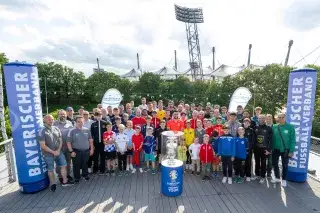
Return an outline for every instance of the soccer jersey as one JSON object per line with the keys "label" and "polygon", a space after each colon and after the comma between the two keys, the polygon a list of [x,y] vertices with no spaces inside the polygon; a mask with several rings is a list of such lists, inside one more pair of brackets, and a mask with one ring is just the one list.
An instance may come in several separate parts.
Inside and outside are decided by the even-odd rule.
{"label": "soccer jersey", "polygon": [[196,160],[199,159],[199,154],[201,145],[198,143],[194,143],[189,146],[189,150],[191,153],[191,158],[192,160]]}
{"label": "soccer jersey", "polygon": [[116,146],[113,142],[112,144],[109,144],[105,145],[104,150],[106,152],[112,152],[116,151]]}
{"label": "soccer jersey", "polygon": [[126,149],[126,146],[129,140],[127,135],[123,133],[118,133],[116,136],[115,140],[117,144],[119,150],[117,151],[122,152],[128,151]]}
{"label": "soccer jersey", "polygon": [[133,127],[134,130],[136,126],[140,126],[141,128],[145,123],[146,125],[146,121],[145,118],[141,117],[135,117],[133,119],[132,117]]}
{"label": "soccer jersey", "polygon": [[167,128],[172,131],[183,131],[184,124],[183,121],[179,120],[177,120],[171,119],[173,120],[169,120],[167,124]]}
{"label": "soccer jersey", "polygon": [[194,141],[195,135],[194,129],[190,128],[186,128],[185,130],[184,128],[184,135],[186,146],[190,146]]}
{"label": "soccer jersey", "polygon": [[146,136],[143,143],[143,148],[146,154],[152,154],[156,149],[156,141],[154,137],[155,136]]}
{"label": "soccer jersey", "polygon": [[158,110],[157,113],[157,117],[161,120],[163,120],[164,119],[166,114],[165,110]]}
{"label": "soccer jersey", "polygon": [[134,145],[135,151],[139,149],[144,140],[143,136],[142,134],[136,135],[135,133],[132,137],[132,142]]}
{"label": "soccer jersey", "polygon": [[112,131],[111,132],[107,132],[107,131],[103,133],[103,140],[105,141],[106,139],[107,142],[111,140],[111,139],[115,139],[116,135],[116,133]]}

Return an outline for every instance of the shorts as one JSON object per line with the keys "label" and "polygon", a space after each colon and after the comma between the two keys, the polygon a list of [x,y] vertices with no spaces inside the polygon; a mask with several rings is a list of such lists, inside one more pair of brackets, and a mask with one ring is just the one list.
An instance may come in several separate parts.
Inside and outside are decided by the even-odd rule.
{"label": "shorts", "polygon": [[53,155],[51,156],[44,156],[44,159],[47,165],[47,170],[50,171],[54,171],[54,161],[56,164],[56,166],[61,167],[67,166],[67,163],[65,157],[61,151],[60,154],[61,155],[54,157]]}
{"label": "shorts", "polygon": [[127,150],[126,153],[127,155],[132,156],[133,156],[133,150]]}
{"label": "shorts", "polygon": [[149,154],[145,153],[144,157],[145,159],[144,160],[145,162],[150,161],[155,162],[155,155],[152,153]]}
{"label": "shorts", "polygon": [[212,162],[213,165],[219,165],[220,164],[220,160],[218,156],[214,156]]}
{"label": "shorts", "polygon": [[116,159],[117,156],[115,155],[117,155],[116,152],[117,151],[112,151],[114,152],[105,152],[106,159],[108,160],[112,160]]}

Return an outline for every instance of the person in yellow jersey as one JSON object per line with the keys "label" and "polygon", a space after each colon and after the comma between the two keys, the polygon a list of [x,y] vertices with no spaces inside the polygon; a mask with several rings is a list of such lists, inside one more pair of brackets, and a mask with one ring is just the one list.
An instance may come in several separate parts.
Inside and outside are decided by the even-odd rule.
{"label": "person in yellow jersey", "polygon": [[157,113],[157,117],[161,120],[163,120],[165,118],[166,114],[166,112],[163,108],[163,104],[162,100],[159,100],[158,105]]}
{"label": "person in yellow jersey", "polygon": [[[195,136],[195,132],[193,128],[191,128],[191,121],[190,119],[186,121],[186,128],[184,130],[184,134],[185,144],[188,150],[189,146],[193,143]],[[187,151],[187,158],[186,165],[186,169],[192,169],[191,161],[191,157],[189,152]]]}

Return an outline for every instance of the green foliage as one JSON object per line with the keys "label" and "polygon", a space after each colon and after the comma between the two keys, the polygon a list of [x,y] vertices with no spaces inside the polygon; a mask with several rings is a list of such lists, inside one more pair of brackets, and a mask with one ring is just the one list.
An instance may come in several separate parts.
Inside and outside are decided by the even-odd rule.
{"label": "green foliage", "polygon": [[58,109],[54,111],[49,114],[51,115],[55,118],[53,119],[56,120],[58,119],[58,113],[59,109]]}

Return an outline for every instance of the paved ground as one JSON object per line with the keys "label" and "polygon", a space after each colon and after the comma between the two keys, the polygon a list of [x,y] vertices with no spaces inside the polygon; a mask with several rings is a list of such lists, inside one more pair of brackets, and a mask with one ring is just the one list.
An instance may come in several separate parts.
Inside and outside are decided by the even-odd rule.
{"label": "paved ground", "polygon": [[161,212],[165,213],[174,212],[206,212],[210,213],[219,212],[259,213],[274,212],[278,213],[293,212],[301,213],[308,212],[316,212],[320,211],[320,183],[310,179],[304,184],[290,183],[288,187],[284,189],[279,185],[274,185],[267,182],[263,185],[261,185],[255,181],[249,183],[228,185],[222,184],[220,180],[213,180],[206,182],[202,182],[199,177],[193,176],[186,174],[184,180],[184,191],[182,196],[174,198],[166,197],[160,194],[160,178],[159,174],[154,176],[148,173],[143,174],[136,174],[125,177],[117,177],[95,176],[88,182],[82,182],[78,185],[66,188],[58,187],[55,193],[45,190],[37,194],[27,195],[21,194],[16,183],[8,185],[0,191],[0,212],[113,212]]}

